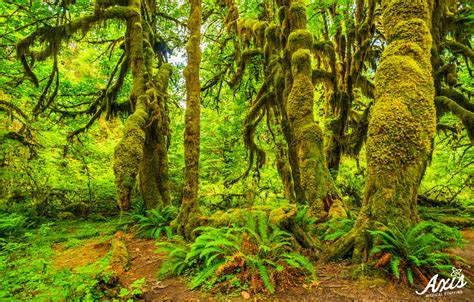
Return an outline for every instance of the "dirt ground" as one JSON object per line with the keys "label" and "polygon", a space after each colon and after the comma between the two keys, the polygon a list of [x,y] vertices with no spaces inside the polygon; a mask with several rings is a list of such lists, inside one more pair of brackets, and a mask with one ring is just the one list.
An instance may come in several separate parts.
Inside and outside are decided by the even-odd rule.
{"label": "dirt ground", "polygon": [[[318,283],[310,288],[300,286],[287,289],[272,296],[251,296],[246,299],[242,296],[212,296],[208,293],[196,290],[192,291],[188,289],[184,280],[173,278],[160,281],[156,276],[159,268],[164,258],[164,254],[155,253],[156,247],[153,240],[136,239],[128,235],[126,240],[131,256],[131,262],[129,270],[119,276],[119,281],[122,287],[130,288],[131,283],[145,276],[145,292],[143,297],[144,301],[234,301],[339,301],[474,301],[474,289],[463,288],[460,293],[454,295],[434,298],[419,297],[414,293],[415,289],[382,280],[353,280],[351,272],[352,268],[346,263],[330,263],[316,266]],[[107,244],[91,238],[82,246],[65,250],[60,246],[55,247],[59,257],[55,261],[57,266],[72,268],[77,265],[85,265],[104,256],[107,252]],[[464,250],[456,250],[455,253],[465,257],[471,265],[474,261],[474,231],[464,231],[463,235],[469,241]]]}

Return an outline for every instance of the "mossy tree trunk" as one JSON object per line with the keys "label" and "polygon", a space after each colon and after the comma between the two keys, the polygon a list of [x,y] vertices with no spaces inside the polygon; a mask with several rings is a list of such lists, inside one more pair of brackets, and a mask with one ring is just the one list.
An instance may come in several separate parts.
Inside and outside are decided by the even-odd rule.
{"label": "mossy tree trunk", "polygon": [[430,154],[436,126],[436,117],[434,103],[434,86],[431,72],[430,53],[432,41],[430,31],[431,2],[426,0],[407,1],[399,0],[384,0],[382,4],[382,22],[389,44],[382,54],[381,62],[376,74],[376,99],[369,125],[367,147],[367,175],[363,205],[354,229],[347,235],[336,242],[332,257],[341,257],[354,249],[353,261],[363,261],[369,246],[366,230],[375,227],[375,221],[386,224],[393,223],[400,227],[415,224],[419,219],[416,208],[418,188]]}
{"label": "mossy tree trunk", "polygon": [[168,117],[166,107],[166,91],[172,69],[169,64],[162,65],[154,75],[153,67],[156,56],[150,42],[154,40],[153,21],[148,18],[144,11],[153,11],[157,5],[152,0],[144,2],[137,0],[130,0],[129,9],[134,13],[127,19],[127,27],[125,43],[125,49],[129,55],[130,66],[132,71],[133,83],[130,99],[131,104],[135,104],[135,111],[126,121],[123,137],[115,149],[115,157],[114,168],[119,205],[122,210],[129,210],[131,193],[135,183],[137,175],[140,174],[140,188],[147,209],[169,204],[170,200],[168,183],[167,150],[167,143],[166,138],[169,134]]}
{"label": "mossy tree trunk", "polygon": [[143,37],[141,11],[141,5],[140,0],[131,0],[128,7],[133,11],[133,15],[127,20],[127,27],[125,41],[125,49],[129,54],[133,80],[132,92],[130,98],[131,104],[136,104],[134,113],[127,119],[122,139],[115,148],[115,154],[114,168],[118,198],[118,202],[121,209],[127,211],[130,207],[131,192],[133,188],[138,171],[138,166],[143,157],[143,145],[145,141],[145,133],[143,129],[149,117],[147,110],[148,97],[145,94],[145,75],[143,43]]}
{"label": "mossy tree trunk", "polygon": [[170,141],[170,136],[171,132],[169,127],[168,112],[166,104],[167,98],[164,93],[167,89],[172,70],[170,65],[165,64],[154,79],[157,90],[162,93],[156,97],[156,101],[153,105],[153,111],[150,124],[145,129],[146,139],[143,148],[143,159],[140,164],[139,170],[140,186],[141,195],[145,203],[146,209],[151,209],[170,205],[171,201],[168,174],[168,160],[167,153]]}
{"label": "mossy tree trunk", "polygon": [[186,48],[188,59],[188,64],[183,73],[186,81],[186,102],[185,121],[184,142],[185,164],[183,197],[180,212],[174,224],[177,228],[177,233],[187,238],[191,238],[194,228],[198,226],[201,213],[199,207],[198,191],[200,140],[200,81],[199,72],[201,60],[201,51],[200,47],[201,35],[201,16],[202,4],[201,0],[190,0],[190,13],[188,21],[188,26],[190,35]]}
{"label": "mossy tree trunk", "polygon": [[331,207],[333,216],[345,216],[345,212],[342,206],[342,202],[336,192],[333,179],[327,167],[325,159],[323,134],[319,126],[315,121],[313,115],[314,90],[312,82],[311,51],[313,44],[313,36],[306,28],[306,8],[304,2],[293,1],[288,11],[287,21],[291,29],[285,51],[285,56],[291,59],[291,86],[287,87],[290,91],[286,103],[286,110],[293,138],[293,145],[295,149],[297,158],[297,164],[300,176],[301,187],[304,193],[304,198],[310,205],[312,214],[322,221],[328,217]]}

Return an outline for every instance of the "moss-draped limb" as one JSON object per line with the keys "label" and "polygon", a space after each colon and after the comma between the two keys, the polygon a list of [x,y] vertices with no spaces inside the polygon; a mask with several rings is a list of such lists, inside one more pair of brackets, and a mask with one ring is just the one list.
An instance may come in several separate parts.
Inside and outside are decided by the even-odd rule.
{"label": "moss-draped limb", "polygon": [[470,138],[471,144],[474,144],[474,113],[465,109],[457,103],[450,99],[444,96],[439,96],[435,98],[435,103],[441,112],[450,112],[459,118],[462,122],[466,128],[467,133],[469,138]]}
{"label": "moss-draped limb", "polygon": [[188,57],[188,64],[183,72],[186,84],[186,103],[185,120],[184,143],[185,160],[184,183],[183,197],[180,212],[173,224],[177,229],[177,233],[188,239],[193,237],[193,231],[200,223],[201,212],[199,207],[198,190],[200,142],[200,83],[199,72],[201,60],[201,51],[200,47],[201,39],[201,18],[202,4],[201,0],[190,0],[190,13],[188,21],[188,26],[190,34],[186,49]]}
{"label": "moss-draped limb", "polygon": [[469,47],[456,41],[448,40],[447,40],[442,43],[442,46],[448,48],[454,53],[458,53],[467,58],[470,60],[471,64],[474,62],[474,51]]}
{"label": "moss-draped limb", "polygon": [[[44,60],[57,53],[63,41],[67,41],[74,34],[79,33],[86,34],[95,25],[107,19],[129,19],[139,14],[139,10],[130,6],[113,6],[102,10],[96,9],[93,14],[81,17],[62,25],[41,27],[29,35],[18,42],[16,46],[17,56],[23,60],[24,56],[28,55],[39,61]],[[40,40],[44,46],[40,51],[32,50],[35,41]]]}
{"label": "moss-draped limb", "polygon": [[267,92],[267,85],[265,82],[260,89],[255,100],[251,106],[244,122],[243,139],[246,147],[249,153],[249,157],[247,169],[245,170],[243,174],[234,180],[231,181],[227,184],[234,184],[239,180],[247,177],[255,162],[256,164],[255,169],[257,177],[259,177],[259,170],[262,168],[266,161],[266,152],[258,146],[255,141],[255,131],[257,126],[263,118],[269,105],[274,97],[273,92]]}
{"label": "moss-draped limb", "polygon": [[375,222],[392,223],[401,226],[413,225],[419,220],[416,207],[419,185],[430,155],[436,127],[436,116],[434,104],[435,89],[431,71],[430,54],[432,40],[429,28],[431,6],[428,0],[407,1],[399,0],[383,0],[382,4],[383,10],[382,21],[389,43],[382,55],[381,62],[376,74],[376,98],[369,125],[367,143],[367,174],[363,204],[355,226],[351,232],[334,243],[332,258],[342,257],[353,249],[353,260],[357,262],[365,260],[370,243],[367,237],[366,230],[374,227]]}

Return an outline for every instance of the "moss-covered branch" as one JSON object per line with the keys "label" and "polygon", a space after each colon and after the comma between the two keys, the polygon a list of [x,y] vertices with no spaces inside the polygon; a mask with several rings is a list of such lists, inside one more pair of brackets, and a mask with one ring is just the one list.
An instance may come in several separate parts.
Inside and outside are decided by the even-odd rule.
{"label": "moss-covered branch", "polygon": [[474,102],[471,102],[464,94],[457,90],[453,88],[449,88],[445,89],[441,89],[439,96],[444,96],[452,100],[465,109],[469,111],[474,112]]}
{"label": "moss-covered branch", "polygon": [[443,96],[439,96],[435,98],[436,107],[443,112],[450,112],[459,118],[462,122],[466,128],[466,130],[472,144],[474,145],[474,113],[465,109],[457,103],[447,97]]}

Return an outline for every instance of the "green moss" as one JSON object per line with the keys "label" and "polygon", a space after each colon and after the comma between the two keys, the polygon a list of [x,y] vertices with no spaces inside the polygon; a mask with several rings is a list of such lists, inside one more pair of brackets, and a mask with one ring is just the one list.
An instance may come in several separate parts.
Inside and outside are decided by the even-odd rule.
{"label": "green moss", "polygon": [[256,23],[255,23],[252,29],[254,36],[255,40],[255,44],[259,47],[263,47],[265,39],[265,32],[268,25],[269,24],[265,21],[260,21]]}
{"label": "green moss", "polygon": [[394,28],[390,30],[391,41],[390,42],[394,41],[401,40],[405,43],[411,42],[416,43],[425,51],[429,51],[431,47],[432,41],[431,35],[428,27],[425,21],[421,19],[411,19],[406,21],[402,21],[396,24]]}
{"label": "green moss", "polygon": [[291,5],[289,10],[290,22],[290,26],[292,31],[300,29],[305,29],[306,27],[306,6],[304,2],[305,1],[293,1]]}
{"label": "green moss", "polygon": [[297,50],[301,48],[306,49],[311,49],[311,48],[313,44],[313,37],[311,33],[305,29],[300,29],[291,33],[288,38],[288,42],[290,53],[294,53]]}
{"label": "green moss", "polygon": [[343,201],[338,199],[334,201],[328,213],[328,217],[327,220],[345,218],[347,218],[347,213],[344,207]]}
{"label": "green moss", "polygon": [[310,50],[308,49],[300,49],[293,53],[292,58],[292,69],[293,75],[295,75],[299,73],[309,74],[313,75],[311,73],[311,57]]}
{"label": "green moss", "polygon": [[139,96],[137,103],[137,107],[134,113],[127,119],[122,139],[120,141],[115,148],[114,172],[116,179],[116,184],[120,209],[128,209],[130,205],[130,194],[138,172],[138,166],[143,156],[143,147],[145,140],[145,133],[142,129],[147,121],[148,115],[145,109],[145,104],[148,103],[148,96]]}
{"label": "green moss", "polygon": [[382,55],[381,63],[376,73],[376,87],[375,92],[376,100],[373,110],[368,132],[367,149],[368,173],[366,187],[366,201],[363,211],[370,219],[385,222],[392,222],[405,225],[415,223],[417,219],[416,204],[417,189],[431,151],[436,124],[436,117],[433,99],[435,94],[430,61],[431,37],[427,22],[429,22],[427,1],[384,1],[383,26],[390,38],[390,43]]}
{"label": "green moss", "polygon": [[382,22],[384,28],[389,30],[389,39],[391,38],[390,29],[395,28],[398,23],[404,21],[412,19],[422,19],[428,22],[429,18],[429,11],[428,6],[426,0],[412,0],[408,1],[400,0],[393,0],[389,1],[385,0],[382,4],[383,8]]}

